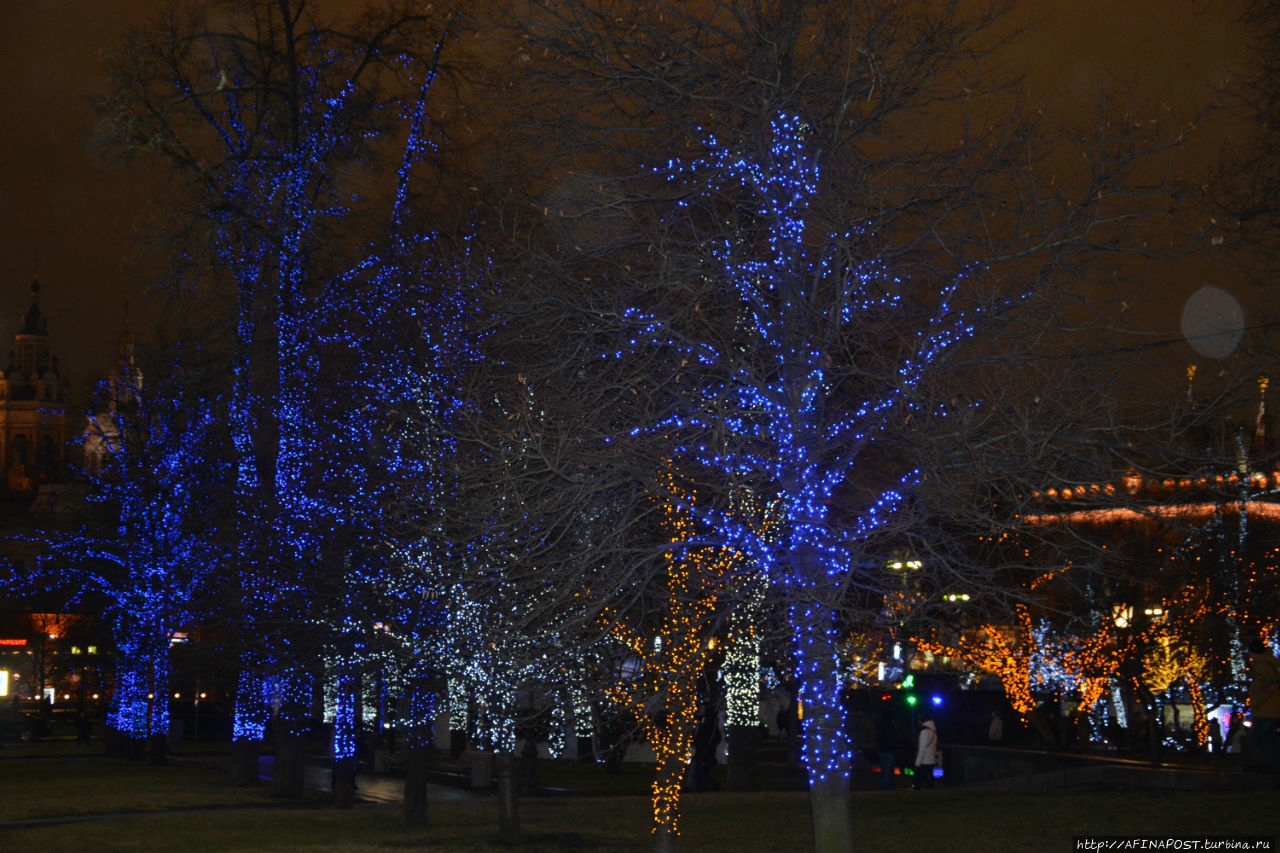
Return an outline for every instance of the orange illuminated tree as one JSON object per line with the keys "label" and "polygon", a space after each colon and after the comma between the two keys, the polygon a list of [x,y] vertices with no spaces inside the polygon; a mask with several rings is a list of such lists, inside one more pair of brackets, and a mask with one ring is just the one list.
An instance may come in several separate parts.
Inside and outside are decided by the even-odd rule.
{"label": "orange illuminated tree", "polygon": [[1017,603],[1009,623],[986,622],[949,640],[933,636],[916,639],[917,648],[938,656],[946,656],[972,670],[993,675],[999,679],[1014,710],[1037,729],[1046,742],[1057,738],[1053,728],[1036,713],[1035,692],[1049,692],[1059,699],[1069,692],[1078,693],[1080,710],[1086,714],[1106,694],[1116,671],[1117,650],[1114,633],[1103,623],[1087,633],[1055,631],[1046,622],[1034,620],[1029,604]]}
{"label": "orange illuminated tree", "polygon": [[665,565],[661,613],[657,626],[629,626],[614,618],[612,635],[623,642],[640,666],[626,668],[637,676],[618,680],[609,691],[610,697],[636,714],[653,749],[657,763],[652,784],[653,828],[659,851],[675,851],[682,783],[693,756],[695,722],[700,701],[699,683],[714,654],[713,636],[720,622],[730,573],[739,558],[733,551],[720,547],[695,544],[695,521],[690,506],[692,493],[669,468],[658,477],[663,491],[662,528],[671,545],[663,558]]}
{"label": "orange illuminated tree", "polygon": [[1196,746],[1203,749],[1208,743],[1209,730],[1204,693],[1202,686],[1208,679],[1210,667],[1208,658],[1193,645],[1172,631],[1160,630],[1153,633],[1142,660],[1141,684],[1155,696],[1161,696],[1183,685],[1187,689],[1193,712],[1193,729]]}
{"label": "orange illuminated tree", "polygon": [[1086,714],[1106,695],[1114,680],[1117,667],[1117,650],[1115,637],[1110,624],[1103,620],[1096,628],[1086,634],[1069,637],[1061,647],[1062,664],[1079,696],[1079,711]]}
{"label": "orange illuminated tree", "polygon": [[1016,608],[1016,620],[1012,625],[1003,626],[987,623],[972,630],[963,632],[950,642],[928,637],[916,638],[916,645],[922,651],[938,656],[950,657],[976,670],[994,675],[999,679],[1012,706],[1023,717],[1029,717],[1036,707],[1032,692],[1032,656],[1036,649],[1029,609],[1020,603]]}

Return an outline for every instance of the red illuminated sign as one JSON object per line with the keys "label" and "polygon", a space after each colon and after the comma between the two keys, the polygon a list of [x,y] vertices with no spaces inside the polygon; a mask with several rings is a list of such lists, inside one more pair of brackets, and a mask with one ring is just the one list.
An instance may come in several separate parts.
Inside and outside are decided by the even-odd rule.
{"label": "red illuminated sign", "polygon": [[28,641],[25,639],[10,639],[0,638],[0,646],[25,646]]}

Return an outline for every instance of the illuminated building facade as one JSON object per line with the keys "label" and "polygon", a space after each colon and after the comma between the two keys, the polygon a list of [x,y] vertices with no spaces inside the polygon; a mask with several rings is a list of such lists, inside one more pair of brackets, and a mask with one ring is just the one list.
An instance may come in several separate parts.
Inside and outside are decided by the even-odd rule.
{"label": "illuminated building facade", "polygon": [[71,423],[65,399],[67,383],[59,371],[58,357],[53,352],[46,319],[39,308],[39,281],[32,281],[30,303],[20,327],[14,336],[8,364],[0,374],[0,458],[3,462],[4,474],[0,487],[10,496],[33,495],[41,485],[65,481],[67,469],[67,446]]}
{"label": "illuminated building facade", "polygon": [[[1042,697],[1050,707],[1070,707],[1090,723],[1090,739],[1156,751],[1160,747],[1224,750],[1243,714],[1248,681],[1244,649],[1255,639],[1280,646],[1280,549],[1275,545],[1280,517],[1280,468],[1265,428],[1265,378],[1254,428],[1234,427],[1233,453],[1180,466],[1199,473],[1151,475],[1132,470],[1112,481],[1061,485],[1036,493],[1019,517],[1023,534],[1001,537],[1007,560],[1033,571],[1015,620],[984,624],[981,610],[917,642],[931,663],[998,679],[1016,713],[1028,718]],[[1117,734],[1132,713],[1139,727],[1154,719],[1140,746],[1134,734]]]}
{"label": "illuminated building facade", "polygon": [[81,438],[85,469],[94,472],[101,470],[109,455],[119,449],[121,439],[118,418],[118,407],[135,402],[143,386],[143,375],[135,360],[133,339],[127,319],[118,340],[116,364],[108,375],[104,389],[106,399],[94,407],[88,418],[88,423]]}
{"label": "illuminated building facade", "polygon": [[85,616],[65,613],[17,612],[0,613],[0,701],[33,703],[39,701],[57,708],[69,704],[83,708],[98,701],[105,686],[103,648],[95,620]]}

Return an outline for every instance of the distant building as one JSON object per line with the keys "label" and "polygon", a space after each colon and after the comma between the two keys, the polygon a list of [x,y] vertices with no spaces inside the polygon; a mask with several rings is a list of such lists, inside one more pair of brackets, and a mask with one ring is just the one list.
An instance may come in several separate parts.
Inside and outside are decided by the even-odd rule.
{"label": "distant building", "polygon": [[41,486],[66,481],[68,477],[68,440],[78,433],[79,419],[70,416],[66,402],[67,380],[60,374],[57,356],[53,354],[47,323],[39,307],[39,283],[33,279],[30,290],[31,302],[20,327],[14,336],[8,365],[0,375],[0,454],[4,475],[0,483],[0,492],[12,497],[32,497]]}
{"label": "distant building", "polygon": [[93,406],[81,438],[85,468],[90,471],[99,471],[109,455],[119,450],[121,441],[119,422],[120,407],[134,403],[143,386],[143,375],[135,360],[133,339],[126,316],[124,326],[118,340],[116,365],[111,371]]}

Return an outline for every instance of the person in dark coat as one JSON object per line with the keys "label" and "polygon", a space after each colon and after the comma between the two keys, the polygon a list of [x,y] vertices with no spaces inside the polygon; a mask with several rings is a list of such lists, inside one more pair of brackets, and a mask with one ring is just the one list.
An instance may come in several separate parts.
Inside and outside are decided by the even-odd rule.
{"label": "person in dark coat", "polygon": [[1224,743],[1223,734],[1221,724],[1217,717],[1210,718],[1209,729],[1209,739],[1211,752],[1215,755],[1219,754],[1223,751]]}
{"label": "person in dark coat", "polygon": [[882,703],[880,711],[875,720],[875,740],[880,769],[880,778],[879,789],[883,791],[894,790],[895,754],[898,739],[891,701],[886,699]]}
{"label": "person in dark coat", "polygon": [[716,759],[716,749],[721,739],[717,718],[709,704],[704,704],[701,709],[694,737],[694,753],[693,757],[694,787],[696,791],[710,791],[715,789],[715,784],[711,774],[711,769]]}
{"label": "person in dark coat", "polygon": [[785,743],[789,738],[790,728],[790,710],[789,706],[784,706],[778,709],[775,720],[779,734],[779,739]]}

